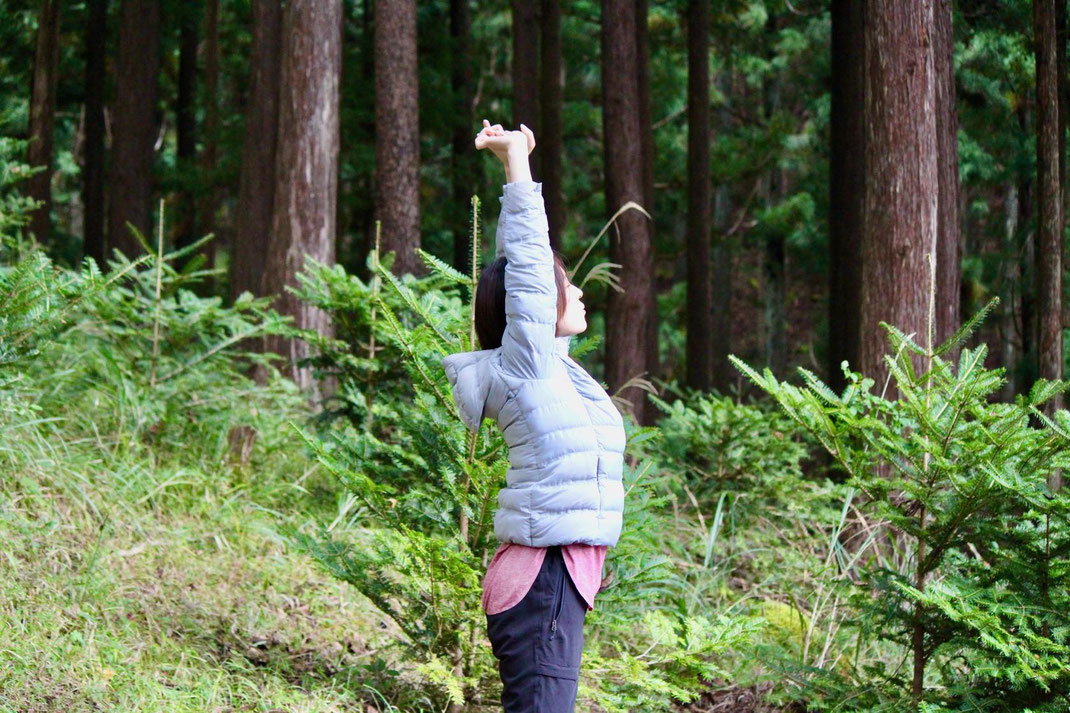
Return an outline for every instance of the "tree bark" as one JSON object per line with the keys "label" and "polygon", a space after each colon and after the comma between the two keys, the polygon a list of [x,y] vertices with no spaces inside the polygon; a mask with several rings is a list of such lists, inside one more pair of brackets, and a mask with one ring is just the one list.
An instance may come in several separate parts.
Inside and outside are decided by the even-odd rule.
{"label": "tree bark", "polygon": [[[307,256],[327,265],[334,264],[339,142],[339,86],[341,62],[341,0],[291,0],[284,10],[282,36],[282,71],[272,231],[268,247],[263,284],[263,293],[276,295],[276,307],[281,313],[295,316],[295,326],[331,335],[332,326],[327,313],[300,300],[283,288],[297,285],[296,274],[302,270]],[[301,340],[288,340],[273,336],[266,340],[266,350],[288,357],[290,373],[301,389],[312,385],[312,369],[297,366],[298,361],[310,355],[309,345]]]}
{"label": "tree bark", "polygon": [[156,112],[160,38],[160,0],[123,0],[120,9],[118,53],[116,60],[116,90],[113,131],[109,203],[109,224],[108,247],[118,249],[131,258],[141,252],[141,246],[127,228],[127,221],[147,238],[151,236],[151,201],[153,186],[152,169],[157,128]]}
{"label": "tree bark", "polygon": [[[603,124],[607,213],[610,217],[627,201],[644,204],[643,165],[635,4],[633,0],[602,0],[602,54]],[[645,216],[634,210],[628,210],[618,217],[615,228],[610,230],[610,260],[621,265],[619,273],[622,292],[609,291],[606,316],[606,380],[612,393],[634,377],[650,376],[648,363],[653,282],[653,255],[650,224]],[[631,402],[636,420],[646,424],[647,401],[642,390],[633,386],[621,391],[620,396]]]}
{"label": "tree bark", "polygon": [[[1054,380],[1062,379],[1062,275],[1063,211],[1060,181],[1059,131],[1060,127],[1059,104],[1058,53],[1056,45],[1056,0],[1033,0],[1034,43],[1036,63],[1037,201],[1036,273],[1038,301],[1038,373],[1040,378]],[[1049,414],[1062,406],[1061,396],[1044,405]],[[1054,474],[1049,479],[1049,486],[1056,490],[1061,486],[1061,476]]]}
{"label": "tree bark", "polygon": [[[861,364],[863,373],[876,380],[877,388],[882,388],[887,372],[883,357],[888,351],[887,335],[879,322],[885,322],[909,334],[914,333],[917,343],[926,345],[930,282],[929,260],[935,258],[938,234],[939,169],[936,106],[936,81],[932,44],[934,28],[933,0],[911,3],[885,3],[872,0],[865,7],[865,226],[861,255]],[[890,384],[887,397],[896,399],[897,390]],[[914,366],[919,372],[923,366],[919,357]]]}
{"label": "tree bark", "polygon": [[232,301],[246,290],[256,296],[262,296],[264,260],[272,229],[272,212],[274,201],[276,156],[278,132],[282,4],[281,0],[252,0],[252,36],[249,103],[246,109],[245,128],[239,184],[239,196],[231,274],[230,292]]}
{"label": "tree bark", "polygon": [[[958,126],[953,51],[952,0],[934,0],[934,61],[935,69],[939,188],[936,262],[935,329],[934,344],[941,344],[952,336],[961,324],[961,270],[963,247],[958,147],[957,142]],[[945,359],[957,361],[958,348],[944,355]]]}
{"label": "tree bark", "polygon": [[[183,188],[179,193],[177,210],[173,212],[174,222],[175,248],[181,248],[195,242],[196,210],[194,192],[192,188],[194,183],[193,172],[196,163],[197,129],[196,114],[198,31],[201,5],[199,1],[188,0],[178,5],[180,32],[178,88],[175,110],[176,118],[177,162]],[[191,255],[185,258],[184,262],[189,262]]]}
{"label": "tree bark", "polygon": [[482,163],[478,161],[473,142],[479,127],[473,115],[474,90],[473,69],[475,62],[472,54],[470,9],[467,0],[450,0],[450,33],[453,44],[451,76],[451,84],[455,100],[451,163],[453,191],[453,203],[452,210],[454,266],[466,274],[471,271],[471,198],[481,182],[480,168]]}
{"label": "tree bark", "polygon": [[27,180],[27,189],[29,197],[41,203],[30,215],[30,229],[38,242],[45,244],[49,241],[51,222],[51,183],[54,146],[54,120],[58,72],[60,0],[44,0],[38,18],[33,69],[32,89],[30,101],[29,130],[30,141],[27,150],[27,162],[29,166],[42,169]]}
{"label": "tree bark", "polygon": [[551,245],[554,250],[560,250],[566,223],[566,204],[564,199],[563,176],[563,129],[562,118],[564,73],[562,57],[560,19],[560,0],[541,0],[541,29],[539,86],[540,118],[538,137],[543,194],[546,206]]}
{"label": "tree bark", "polygon": [[[514,99],[513,112],[513,128],[518,128],[522,122],[534,131],[537,139],[541,134],[538,88],[539,66],[539,4],[533,0],[512,0],[512,45],[513,53],[512,74]],[[534,179],[541,180],[541,163],[540,152],[534,152],[531,157],[531,168]]]}
{"label": "tree bark", "polygon": [[[204,22],[204,54],[205,58],[204,79],[204,128],[203,149],[200,162],[200,175],[205,184],[198,201],[196,229],[198,238],[216,231],[215,216],[218,203],[218,192],[215,173],[218,158],[219,118],[218,83],[220,71],[219,25],[219,0],[206,0]],[[221,237],[217,235],[204,247],[207,267],[214,267]]]}
{"label": "tree bark", "polygon": [[[713,220],[716,236],[712,249],[712,270],[711,299],[713,307],[711,352],[712,387],[725,395],[738,374],[728,359],[732,346],[732,269],[733,251],[731,245],[732,202],[730,186],[722,184],[717,186],[714,192]],[[732,70],[730,66],[723,69],[717,79],[718,88],[724,98],[724,103],[718,110],[717,126],[722,131],[729,131],[732,119],[728,108],[732,98]]]}
{"label": "tree bark", "polygon": [[687,284],[686,383],[692,389],[707,391],[711,388],[713,318],[710,275],[710,222],[711,216],[710,175],[709,8],[708,0],[689,0],[687,8],[688,97],[687,104],[688,137],[687,150],[688,191],[687,210]]}
{"label": "tree bark", "polygon": [[[642,153],[642,174],[643,206],[652,216],[655,212],[654,171],[654,144],[651,100],[648,19],[648,0],[636,0],[636,33],[637,81],[639,102],[640,142]],[[653,224],[649,222],[650,238],[650,287],[647,293],[648,305],[647,340],[647,378],[660,376],[660,358],[658,334],[657,285],[656,276],[656,243],[654,239]],[[643,423],[652,423],[655,414],[651,408],[645,408]]]}
{"label": "tree bark", "polygon": [[832,0],[830,156],[829,177],[829,232],[830,252],[828,384],[838,393],[847,385],[840,366],[846,360],[854,371],[860,368],[861,247],[863,236],[865,165],[863,5],[855,0]]}
{"label": "tree bark", "polygon": [[419,123],[416,14],[415,0],[377,0],[374,6],[375,26],[376,212],[381,223],[382,251],[396,253],[392,269],[397,274],[421,272],[421,264],[416,251],[420,244],[419,167]]}
{"label": "tree bark", "polygon": [[104,265],[105,252],[104,237],[105,216],[104,203],[105,149],[105,128],[104,101],[106,70],[107,0],[88,0],[85,34],[86,57],[85,64],[85,99],[86,125],[83,173],[84,231],[83,244],[84,256],[92,257],[100,266]]}

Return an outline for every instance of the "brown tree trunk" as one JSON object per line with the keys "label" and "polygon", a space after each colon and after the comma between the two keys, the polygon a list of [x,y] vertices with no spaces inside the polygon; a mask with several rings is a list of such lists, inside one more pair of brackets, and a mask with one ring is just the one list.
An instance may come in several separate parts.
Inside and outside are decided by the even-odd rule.
{"label": "brown tree trunk", "polygon": [[[201,3],[190,0],[178,4],[180,33],[178,88],[175,108],[176,120],[177,163],[184,188],[179,192],[177,209],[172,213],[176,248],[182,248],[195,242],[196,210],[193,187],[193,170],[196,164],[197,129],[196,114],[198,31]],[[187,255],[184,262],[188,262],[192,256]]]}
{"label": "brown tree trunk", "polygon": [[[198,203],[196,229],[198,238],[216,231],[215,217],[218,195],[215,173],[218,155],[219,119],[218,84],[220,69],[219,32],[219,0],[206,0],[204,24],[204,55],[205,59],[204,78],[204,127],[203,150],[200,163],[200,175],[205,183]],[[217,252],[220,247],[220,236],[216,235],[204,248],[208,267],[214,267]]]}
{"label": "brown tree trunk", "polygon": [[[295,275],[303,270],[306,256],[328,265],[334,264],[339,140],[339,89],[341,58],[341,0],[292,0],[284,10],[276,174],[272,228],[265,265],[263,293],[276,295],[276,307],[281,313],[295,316],[295,326],[329,335],[333,332],[328,313],[299,300],[283,288],[297,285]],[[265,350],[285,355],[295,382],[303,389],[312,384],[311,368],[297,368],[298,361],[311,355],[307,342],[268,337]]]}
{"label": "brown tree trunk", "polygon": [[[963,247],[960,212],[961,204],[957,137],[958,127],[953,54],[952,0],[934,0],[934,58],[936,89],[936,108],[939,184],[936,265],[935,326],[934,345],[943,343],[953,335],[961,324],[961,270]],[[943,357],[957,362],[958,348]]]}
{"label": "brown tree trunk", "polygon": [[474,88],[473,69],[475,65],[471,44],[471,21],[468,0],[450,0],[450,33],[453,44],[451,76],[451,84],[455,99],[451,162],[453,193],[452,211],[454,267],[468,274],[471,269],[471,199],[481,181],[480,174],[482,163],[478,161],[473,141],[479,127],[473,115]]}
{"label": "brown tree trunk", "polygon": [[[521,122],[534,131],[537,139],[541,134],[541,127],[539,123],[538,69],[539,53],[539,3],[534,0],[512,0],[512,43],[513,55],[512,72],[514,103],[513,108],[513,129],[518,128]],[[540,152],[534,152],[531,157],[531,169],[534,180],[541,180],[541,167]]]}
{"label": "brown tree trunk", "polygon": [[[642,152],[642,172],[643,206],[652,216],[655,212],[654,175],[654,158],[655,148],[653,136],[652,108],[651,104],[648,17],[648,0],[636,0],[636,47],[640,129],[640,141]],[[647,293],[648,305],[647,340],[647,368],[648,378],[660,376],[660,358],[658,332],[657,288],[656,275],[656,244],[653,233],[653,224],[649,222],[651,251],[650,288]],[[652,408],[645,408],[643,423],[652,423],[655,414]]]}
{"label": "brown tree trunk", "polygon": [[[634,0],[602,0],[602,64],[604,153],[607,212],[610,216],[628,201],[644,204],[643,167],[635,5]],[[634,377],[650,377],[648,363],[653,280],[653,257],[650,222],[636,210],[627,210],[617,220],[615,228],[610,230],[610,260],[621,265],[619,273],[622,292],[609,291],[606,317],[606,380],[612,393]],[[646,423],[647,402],[644,392],[636,387],[630,387],[619,394],[632,403],[637,421]]]}
{"label": "brown tree trunk", "polygon": [[688,95],[687,104],[688,137],[687,150],[688,191],[687,208],[687,281],[686,384],[692,389],[707,391],[711,388],[713,316],[711,299],[710,264],[710,221],[711,217],[710,174],[709,9],[708,0],[689,0],[687,10]]}
{"label": "brown tree trunk", "polygon": [[415,252],[420,245],[419,173],[419,123],[416,14],[415,0],[377,0],[374,7],[375,19],[376,213],[382,224],[382,252],[395,252],[393,272],[397,274],[420,272],[422,263]]}
{"label": "brown tree trunk", "polygon": [[[787,342],[786,287],[787,275],[785,234],[780,228],[772,227],[765,230],[762,261],[762,295],[764,306],[765,353],[767,366],[779,377],[783,377],[787,369]],[[786,194],[784,173],[775,163],[763,181],[764,202],[766,206],[776,205]],[[771,125],[779,106],[780,89],[777,76],[770,76],[763,84],[763,99],[765,119]],[[771,13],[768,18],[765,29],[768,45],[773,46],[781,24],[779,16]],[[775,58],[771,50],[768,55],[770,62]]]}
{"label": "brown tree trunk", "polygon": [[[721,184],[714,190],[713,220],[716,236],[711,253],[712,269],[711,300],[713,307],[711,352],[712,387],[725,395],[738,373],[728,360],[732,346],[732,265],[733,253],[730,234],[732,219],[731,192],[729,186]],[[717,80],[718,88],[726,101],[718,110],[717,125],[721,131],[728,131],[732,120],[729,109],[732,96],[732,71],[730,66],[721,70]]]}
{"label": "brown tree trunk", "polygon": [[[1059,131],[1060,127],[1059,106],[1058,53],[1056,45],[1056,0],[1033,0],[1033,17],[1036,66],[1037,188],[1037,217],[1036,270],[1038,302],[1038,373],[1040,378],[1054,380],[1062,379],[1062,278],[1063,208],[1060,182]],[[1061,398],[1057,397],[1045,406],[1049,413],[1061,407]],[[1061,477],[1053,473],[1048,483],[1053,490],[1061,486]]]}
{"label": "brown tree trunk", "polygon": [[539,94],[541,117],[538,137],[543,194],[546,207],[552,249],[560,250],[566,223],[566,208],[563,185],[563,133],[562,114],[564,77],[561,42],[560,13],[560,0],[541,0],[541,28]]}
{"label": "brown tree trunk", "polygon": [[160,37],[160,0],[122,0],[120,10],[118,51],[116,61],[116,93],[113,116],[111,173],[109,183],[109,250],[115,247],[131,258],[141,253],[141,246],[127,228],[127,221],[147,238],[151,237],[151,200],[153,185],[152,167],[157,129],[156,111]]}
{"label": "brown tree trunk", "polygon": [[[919,344],[926,344],[930,279],[929,258],[935,258],[938,230],[939,169],[936,109],[936,83],[932,45],[933,29],[933,0],[914,3],[887,3],[872,1],[865,6],[865,226],[861,255],[861,364],[863,373],[876,380],[877,390],[882,388],[887,371],[882,359],[890,348],[882,321],[914,335]],[[897,393],[893,384],[886,395],[894,399]],[[920,359],[914,366],[921,371]]]}
{"label": "brown tree trunk", "polygon": [[104,201],[105,138],[104,97],[105,88],[107,21],[107,0],[88,0],[85,35],[86,55],[85,66],[86,122],[83,173],[84,235],[83,242],[83,254],[94,259],[100,266],[104,266],[104,226],[105,222]]}
{"label": "brown tree trunk", "polygon": [[239,183],[239,195],[231,272],[230,293],[233,301],[245,290],[256,296],[262,295],[264,260],[272,228],[272,210],[274,202],[276,152],[278,132],[282,0],[252,0],[252,36],[249,103],[246,108],[245,127]]}
{"label": "brown tree trunk", "polygon": [[30,141],[27,150],[27,164],[32,167],[41,167],[40,171],[29,178],[27,184],[27,191],[30,198],[41,202],[40,206],[31,213],[30,229],[39,243],[47,243],[50,235],[51,189],[55,103],[58,74],[60,0],[43,0],[38,20],[33,68],[32,91],[30,100],[29,131]]}
{"label": "brown tree trunk", "polygon": [[829,177],[829,231],[830,253],[828,384],[838,393],[847,385],[840,364],[846,360],[854,371],[860,368],[861,245],[863,236],[865,170],[864,89],[863,5],[855,0],[832,0],[830,156]]}

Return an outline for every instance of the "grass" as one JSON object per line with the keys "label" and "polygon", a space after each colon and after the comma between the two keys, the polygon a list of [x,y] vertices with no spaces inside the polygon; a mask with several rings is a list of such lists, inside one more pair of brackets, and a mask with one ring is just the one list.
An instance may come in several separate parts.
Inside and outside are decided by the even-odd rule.
{"label": "grass", "polygon": [[109,437],[94,433],[81,414],[43,422],[36,418],[0,417],[5,445],[0,448],[0,702],[0,711],[308,711],[376,711],[375,674],[361,666],[396,633],[355,590],[322,571],[305,555],[289,550],[279,528],[337,519],[334,484],[302,454],[299,438],[283,422],[294,413],[284,413],[260,423],[259,439],[246,462],[212,458],[213,445],[179,451],[120,432]]}

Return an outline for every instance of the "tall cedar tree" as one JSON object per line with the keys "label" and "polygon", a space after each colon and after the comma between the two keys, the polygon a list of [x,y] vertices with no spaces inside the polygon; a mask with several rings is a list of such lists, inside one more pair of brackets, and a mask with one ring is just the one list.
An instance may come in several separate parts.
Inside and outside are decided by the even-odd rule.
{"label": "tall cedar tree", "polygon": [[250,90],[246,112],[239,185],[239,192],[230,286],[231,298],[235,299],[243,292],[248,291],[257,296],[261,296],[266,249],[271,229],[275,187],[275,168],[278,131],[282,5],[281,0],[252,0],[252,44],[250,66]]}
{"label": "tall cedar tree", "polygon": [[687,213],[687,274],[686,383],[691,388],[705,391],[710,388],[712,375],[712,316],[710,269],[710,231],[711,209],[710,191],[709,26],[709,3],[705,0],[689,0],[687,10],[688,92],[687,114],[688,128],[687,170],[688,174]]}
{"label": "tall cedar tree", "polygon": [[[650,58],[648,24],[648,0],[636,0],[635,22],[636,36],[636,72],[638,92],[640,141],[642,153],[642,206],[651,214],[655,212],[654,177],[654,146],[650,78]],[[653,225],[648,225],[650,232],[650,286],[646,295],[648,301],[647,342],[647,376],[652,377],[659,375],[660,357],[658,339],[658,323],[655,243],[653,237]],[[644,412],[644,422],[649,422],[654,414],[648,407]]]}
{"label": "tall cedar tree", "polygon": [[[953,53],[953,0],[934,0],[934,64],[935,68],[939,195],[938,200],[938,227],[936,259],[935,343],[942,343],[951,337],[961,324],[961,290],[962,234],[960,212],[960,188],[958,142],[958,130]],[[953,350],[949,357],[955,357],[957,350]]]}
{"label": "tall cedar tree", "polygon": [[[220,70],[219,21],[220,0],[206,0],[204,18],[204,127],[203,148],[200,160],[201,175],[205,181],[196,206],[197,221],[196,226],[198,237],[216,232],[215,215],[218,198],[215,175],[217,160],[220,117],[218,95],[218,83]],[[208,266],[214,266],[216,253],[220,246],[219,235],[205,246]]]}
{"label": "tall cedar tree", "polygon": [[88,0],[84,39],[86,48],[85,71],[85,129],[84,162],[82,168],[82,201],[84,208],[83,254],[92,258],[102,266],[105,258],[104,240],[105,213],[104,208],[105,141],[104,98],[106,77],[107,0]]}
{"label": "tall cedar tree", "polygon": [[540,177],[543,183],[543,195],[545,199],[551,245],[554,250],[561,249],[566,221],[566,207],[563,188],[563,125],[562,118],[564,73],[561,42],[561,17],[560,0],[542,0],[540,22],[539,104],[540,111],[539,136]]}
{"label": "tall cedar tree", "polygon": [[29,134],[30,140],[27,149],[27,165],[42,169],[27,181],[28,196],[42,203],[31,215],[30,229],[38,241],[45,243],[49,241],[51,204],[51,183],[54,141],[54,120],[58,71],[60,1],[56,0],[45,0],[42,4],[38,20],[33,69],[32,92],[30,99]]}
{"label": "tall cedar tree", "polygon": [[865,169],[864,92],[864,68],[863,5],[855,0],[831,0],[831,95],[829,189],[829,352],[828,375],[830,386],[839,393],[846,385],[840,366],[845,359],[854,370],[859,368],[861,307],[860,259],[863,232]]}
{"label": "tall cedar tree", "polygon": [[[640,101],[635,0],[602,0],[602,63],[605,188],[607,215],[611,216],[629,201],[645,205]],[[628,210],[618,217],[615,228],[610,230],[610,261],[621,265],[619,275],[622,292],[610,291],[606,310],[606,379],[611,392],[615,392],[633,377],[649,376],[649,349],[653,283],[653,249],[650,223],[639,211]],[[647,401],[642,390],[633,385],[619,394],[632,402],[637,420],[646,423]]]}
{"label": "tall cedar tree", "polygon": [[453,45],[451,75],[451,83],[455,104],[453,119],[451,166],[453,193],[452,207],[453,243],[453,260],[455,267],[467,274],[471,270],[470,241],[470,200],[481,180],[481,162],[473,148],[473,138],[477,130],[477,124],[473,115],[474,105],[474,72],[475,62],[472,50],[471,31],[471,14],[468,0],[450,0],[450,34]]}
{"label": "tall cedar tree", "polygon": [[[883,361],[887,336],[879,324],[884,321],[906,332],[921,335],[920,344],[926,344],[930,278],[929,256],[935,252],[938,229],[939,170],[936,110],[936,79],[931,39],[934,32],[933,0],[911,3],[891,3],[869,0],[864,9],[865,79],[864,91],[865,165],[864,231],[861,254],[861,282],[862,290],[860,371],[882,385],[887,371]],[[888,398],[895,398],[893,385],[889,390]]]}
{"label": "tall cedar tree", "polygon": [[[201,1],[187,0],[178,6],[179,24],[179,58],[178,89],[175,107],[176,123],[177,164],[183,177],[183,189],[179,192],[174,224],[175,247],[184,247],[194,242],[196,235],[196,213],[192,177],[196,158],[197,138],[197,58],[199,42],[198,26],[201,14]],[[187,261],[193,256],[186,256]]]}
{"label": "tall cedar tree", "polygon": [[[539,3],[534,0],[512,0],[512,47],[513,51],[512,74],[514,102],[512,119],[514,129],[523,123],[534,131],[537,137],[541,136],[541,127],[539,123],[538,71],[539,51]],[[541,180],[541,152],[535,152],[531,157],[531,165],[532,175],[535,180]]]}
{"label": "tall cedar tree", "polygon": [[[1039,378],[1051,380],[1062,379],[1062,272],[1063,210],[1059,171],[1059,109],[1056,36],[1056,0],[1033,0],[1034,43],[1036,63],[1037,195],[1037,239],[1035,257],[1036,261],[1038,338],[1037,349]],[[1061,407],[1062,398],[1058,396],[1048,405],[1049,413]],[[1054,474],[1048,481],[1054,489],[1061,485],[1061,478]]]}
{"label": "tall cedar tree", "polygon": [[[296,274],[303,269],[306,256],[328,265],[334,264],[339,143],[339,88],[341,64],[341,0],[295,0],[287,4],[283,16],[282,68],[273,219],[264,275],[263,293],[276,295],[276,306],[281,313],[295,316],[295,326],[330,335],[332,327],[328,314],[284,290],[286,286],[297,287]],[[302,388],[312,385],[311,369],[296,367],[297,361],[310,355],[307,342],[270,336],[265,348],[288,357],[294,380]]]}
{"label": "tall cedar tree", "polygon": [[142,248],[126,226],[127,221],[148,238],[151,234],[151,200],[153,185],[152,169],[157,128],[157,78],[160,56],[160,0],[121,0],[118,45],[116,63],[116,90],[112,126],[112,154],[108,186],[109,224],[108,249],[118,249],[128,256],[136,256]]}
{"label": "tall cedar tree", "polygon": [[[723,393],[727,393],[734,377],[738,374],[727,359],[731,351],[732,303],[732,252],[730,244],[731,218],[731,187],[721,182],[714,191],[713,222],[716,239],[711,250],[712,274],[711,304],[715,306],[712,322],[711,364],[713,388]],[[719,131],[731,131],[732,119],[729,107],[733,96],[733,72],[729,62],[717,76],[718,89],[724,99],[717,112],[717,126]]]}
{"label": "tall cedar tree", "polygon": [[397,274],[418,273],[421,265],[416,252],[420,245],[419,169],[419,125],[416,6],[415,0],[378,0],[374,3],[375,105],[376,128],[375,149],[376,214],[381,222],[382,251],[397,254],[392,270]]}

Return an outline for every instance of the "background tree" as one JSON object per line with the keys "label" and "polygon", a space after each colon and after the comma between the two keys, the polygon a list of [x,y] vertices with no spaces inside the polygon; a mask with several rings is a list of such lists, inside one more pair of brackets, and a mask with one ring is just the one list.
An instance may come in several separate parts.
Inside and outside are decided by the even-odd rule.
{"label": "background tree", "polygon": [[[1058,66],[1056,40],[1056,0],[1033,0],[1034,43],[1036,60],[1037,204],[1036,270],[1038,302],[1038,373],[1041,379],[1061,380],[1063,368],[1062,329],[1062,277],[1063,209],[1060,179],[1059,133],[1060,127]],[[1054,473],[1048,480],[1053,490],[1061,485],[1060,477]],[[1049,404],[1049,413],[1061,406],[1061,394]]]}
{"label": "background tree", "polygon": [[238,204],[231,273],[230,293],[232,300],[246,290],[257,296],[262,295],[264,259],[271,230],[275,187],[275,174],[279,109],[279,82],[281,67],[281,39],[282,5],[276,0],[252,0],[252,50],[250,63],[249,98],[245,114],[245,127],[238,192]]}
{"label": "background tree", "polygon": [[[630,200],[645,205],[641,121],[635,2],[631,0],[602,0],[602,63],[605,194],[607,212],[610,217]],[[653,249],[649,220],[639,211],[628,210],[617,218],[615,229],[610,230],[610,260],[620,265],[620,291],[610,291],[606,311],[606,379],[612,394],[632,378],[649,376],[650,324],[653,319],[651,293],[653,289]],[[632,385],[619,395],[632,402],[637,420],[645,422],[647,415],[644,391]]]}
{"label": "background tree", "polygon": [[375,83],[375,158],[376,214],[382,225],[382,252],[395,252],[394,271],[398,274],[419,272],[421,264],[415,251],[420,245],[420,173],[416,6],[415,0],[378,0],[374,3]]}
{"label": "background tree", "polygon": [[958,125],[954,65],[953,0],[933,0],[934,25],[933,42],[933,56],[935,80],[939,194],[938,192],[936,266],[935,343],[942,343],[952,336],[961,324],[961,266],[962,260],[961,199],[958,146]]}
{"label": "background tree", "polygon": [[[295,326],[330,335],[331,327],[327,314],[284,290],[288,286],[297,287],[295,275],[304,268],[306,256],[328,265],[334,263],[335,249],[339,118],[338,103],[341,60],[341,0],[296,0],[286,5],[283,17],[279,123],[272,228],[265,265],[263,292],[277,296],[276,307],[281,313],[295,316]],[[311,370],[296,363],[310,354],[308,344],[300,340],[287,340],[273,335],[266,340],[266,349],[288,358],[291,377],[303,388],[312,385]]]}
{"label": "background tree", "polygon": [[567,208],[564,196],[563,155],[563,124],[562,120],[563,94],[565,74],[562,58],[561,35],[561,15],[560,0],[542,0],[540,18],[539,107],[540,111],[539,132],[539,163],[552,249],[562,250]]}
{"label": "background tree", "polygon": [[[541,135],[539,103],[539,4],[536,0],[512,0],[512,59],[511,70],[513,97],[512,125],[516,127],[523,123],[533,129],[537,136]],[[541,180],[541,160],[537,152],[531,156],[532,174],[535,181]]]}
{"label": "background tree", "polygon": [[709,4],[704,0],[689,0],[687,9],[688,63],[688,153],[687,247],[687,385],[692,389],[707,390],[711,387],[712,367],[712,313],[709,257],[710,251],[710,218],[711,214],[709,128],[710,124],[709,69]]}
{"label": "background tree", "polygon": [[477,123],[473,114],[475,60],[471,44],[471,13],[468,0],[450,0],[450,35],[453,45],[451,56],[451,85],[454,101],[451,167],[453,190],[453,264],[466,275],[470,272],[471,254],[471,212],[470,201],[481,180],[481,163],[472,148]]}
{"label": "background tree", "polygon": [[160,0],[121,0],[116,64],[116,80],[115,109],[111,112],[113,128],[108,200],[109,212],[108,246],[131,256],[138,254],[141,248],[126,226],[127,221],[147,237],[151,231],[151,199],[154,182],[152,169],[157,128],[156,107],[158,88],[157,79],[160,45]]}
{"label": "background tree", "polygon": [[82,170],[82,201],[84,208],[83,254],[93,258],[100,265],[104,265],[105,206],[104,202],[105,154],[105,110],[107,14],[108,0],[88,0],[86,5],[87,17],[84,36],[85,48],[85,139]]}
{"label": "background tree", "polygon": [[870,2],[864,10],[865,75],[864,98],[865,116],[865,227],[861,253],[861,370],[882,385],[887,369],[883,362],[884,334],[879,322],[890,323],[909,334],[926,335],[930,278],[929,255],[935,256],[938,223],[937,204],[939,188],[937,124],[932,108],[936,105],[936,81],[931,37],[934,33],[932,3],[926,2],[909,4]]}
{"label": "background tree", "polygon": [[53,155],[53,127],[56,99],[56,86],[58,77],[60,0],[43,0],[39,14],[33,70],[32,95],[30,103],[29,130],[30,140],[27,151],[27,165],[42,169],[29,179],[27,188],[29,196],[42,203],[31,215],[30,229],[40,242],[48,243],[51,223],[51,186]]}

